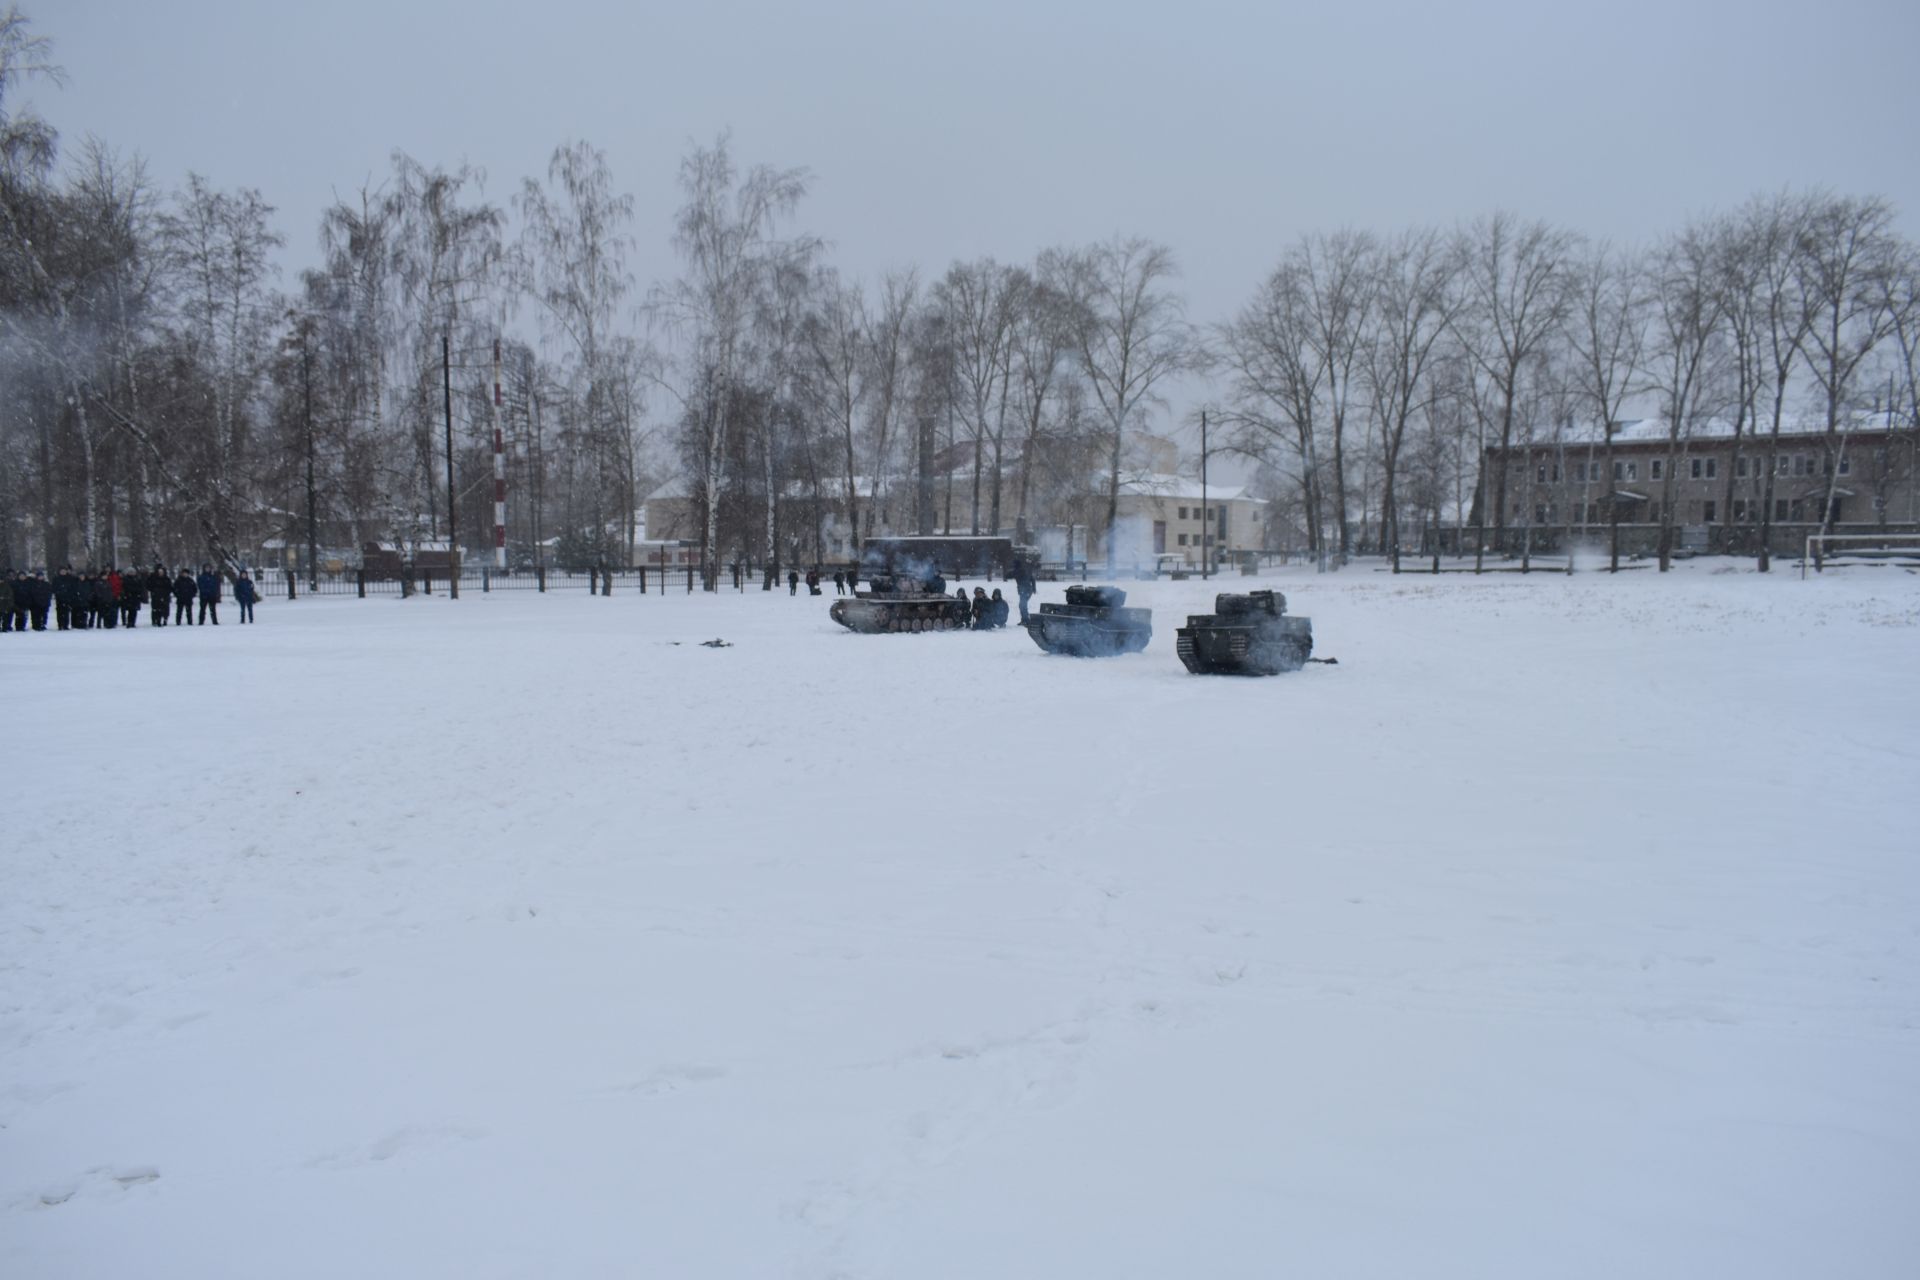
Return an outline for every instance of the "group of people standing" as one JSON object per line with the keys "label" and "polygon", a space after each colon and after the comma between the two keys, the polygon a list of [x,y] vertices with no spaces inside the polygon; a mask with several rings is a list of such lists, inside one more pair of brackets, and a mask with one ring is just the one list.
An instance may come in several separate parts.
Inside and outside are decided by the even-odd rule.
{"label": "group of people standing", "polygon": [[[46,631],[50,608],[58,631],[119,627],[135,628],[143,610],[150,609],[152,626],[179,625],[219,625],[218,608],[223,598],[223,578],[209,565],[203,565],[197,577],[184,566],[170,576],[163,564],[144,572],[137,569],[76,572],[66,565],[49,581],[45,571],[0,573],[0,631]],[[240,605],[240,622],[252,623],[259,591],[247,571],[241,570],[233,582],[233,599]]]}

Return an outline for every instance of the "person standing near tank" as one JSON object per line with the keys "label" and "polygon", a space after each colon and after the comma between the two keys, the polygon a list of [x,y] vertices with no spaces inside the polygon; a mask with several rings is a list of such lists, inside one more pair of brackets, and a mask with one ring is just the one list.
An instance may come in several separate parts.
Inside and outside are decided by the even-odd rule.
{"label": "person standing near tank", "polygon": [[1024,556],[1015,560],[1014,575],[1018,598],[1020,619],[1024,624],[1029,618],[1029,601],[1036,591],[1037,584],[1032,564]]}
{"label": "person standing near tank", "polygon": [[258,597],[255,583],[248,573],[243,569],[236,578],[233,591],[234,597],[240,608],[240,623],[245,624],[254,622],[254,606]]}

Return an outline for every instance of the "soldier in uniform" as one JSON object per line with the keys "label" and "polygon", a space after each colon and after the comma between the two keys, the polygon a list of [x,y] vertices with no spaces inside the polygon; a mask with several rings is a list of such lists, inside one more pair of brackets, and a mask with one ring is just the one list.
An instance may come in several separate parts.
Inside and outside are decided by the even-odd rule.
{"label": "soldier in uniform", "polygon": [[240,623],[254,623],[254,606],[258,597],[255,582],[246,571],[242,569],[235,581],[233,591],[234,597],[240,608]]}

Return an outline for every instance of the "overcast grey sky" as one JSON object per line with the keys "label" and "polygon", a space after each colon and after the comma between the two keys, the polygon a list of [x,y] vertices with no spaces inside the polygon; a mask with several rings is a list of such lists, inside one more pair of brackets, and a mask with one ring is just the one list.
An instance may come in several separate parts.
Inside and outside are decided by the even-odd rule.
{"label": "overcast grey sky", "polygon": [[276,207],[293,263],[310,263],[319,209],[386,168],[394,147],[432,164],[471,160],[489,172],[488,195],[501,201],[565,139],[584,137],[603,149],[637,203],[635,273],[642,285],[675,269],[667,243],[678,155],[731,125],[738,160],[810,167],[815,183],[800,223],[834,243],[833,260],[860,277],[910,262],[935,273],[957,256],[1023,260],[1045,245],[1137,232],[1176,248],[1194,320],[1225,319],[1298,232],[1352,225],[1382,230],[1463,220],[1499,206],[1618,240],[1638,240],[1783,184],[1886,194],[1910,234],[1919,223],[1920,5],[1913,0],[1505,2],[1286,5],[975,0],[963,5],[595,2],[425,4],[394,0],[285,4],[256,0],[27,0],[38,29],[56,40],[69,86],[30,95],[70,142],[89,132],[148,156],[155,181],[170,186],[195,169],[222,186],[256,185]]}

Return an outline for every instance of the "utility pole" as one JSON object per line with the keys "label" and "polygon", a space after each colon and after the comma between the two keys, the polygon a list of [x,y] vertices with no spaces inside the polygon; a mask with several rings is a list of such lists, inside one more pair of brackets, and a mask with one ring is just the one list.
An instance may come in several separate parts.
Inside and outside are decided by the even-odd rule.
{"label": "utility pole", "polygon": [[315,465],[315,441],[312,410],[310,343],[310,324],[303,320],[301,331],[302,370],[303,378],[303,406],[306,450],[307,562],[310,593],[317,593],[317,531]]}
{"label": "utility pole", "polygon": [[449,527],[449,548],[448,557],[450,598],[457,599],[459,592],[459,564],[457,536],[457,496],[454,483],[453,440],[450,371],[450,335],[443,333],[443,401],[445,420],[445,462]]}
{"label": "utility pole", "polygon": [[1208,471],[1207,412],[1203,407],[1200,425],[1201,434],[1202,536],[1202,555],[1203,581],[1210,577],[1212,550],[1212,518],[1208,503]]}

